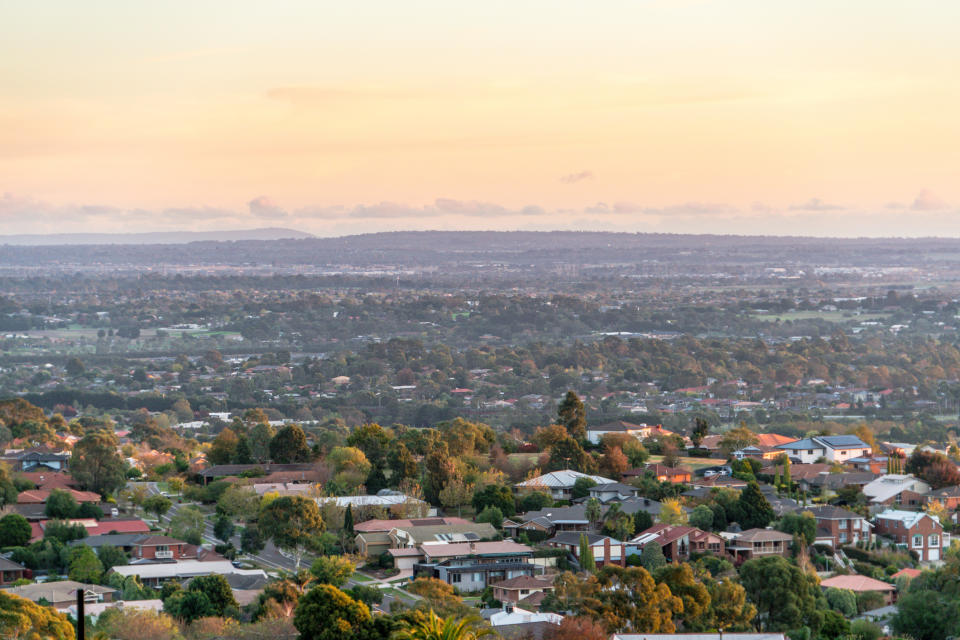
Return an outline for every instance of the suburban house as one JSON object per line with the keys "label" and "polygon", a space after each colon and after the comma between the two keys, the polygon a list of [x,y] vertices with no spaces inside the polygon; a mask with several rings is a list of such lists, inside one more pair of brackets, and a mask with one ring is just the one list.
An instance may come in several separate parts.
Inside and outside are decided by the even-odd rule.
{"label": "suburban house", "polygon": [[612,433],[621,434],[626,434],[641,440],[654,436],[667,435],[672,435],[672,432],[666,430],[660,425],[656,425],[636,424],[623,421],[615,421],[606,424],[587,428],[587,440],[595,445],[599,445],[604,435]]}
{"label": "suburban house", "polygon": [[[17,497],[17,504],[45,504],[47,501],[52,491],[51,489],[35,489],[20,492]],[[80,491],[72,489],[60,489],[69,493],[77,503],[87,503],[100,504],[101,500],[101,496],[97,493],[85,491]]]}
{"label": "suburban house", "polygon": [[542,491],[548,493],[556,500],[568,500],[572,498],[572,490],[577,480],[581,478],[590,478],[596,485],[614,483],[614,480],[600,476],[584,474],[573,470],[562,470],[545,474],[514,485],[514,492],[519,493],[533,491]]}
{"label": "suburban house", "polygon": [[9,559],[0,556],[0,586],[5,585],[10,585],[18,580],[26,578],[31,572],[23,566]]}
{"label": "suburban house", "polygon": [[[477,542],[484,539],[494,539],[498,533],[490,523],[475,523],[463,520],[462,523],[444,524],[418,524],[425,521],[434,521],[442,519],[422,519],[409,521],[394,521],[394,527],[386,532],[379,531],[359,533],[355,538],[359,552],[368,557],[376,557],[391,549],[417,549],[422,543],[437,542],[445,543],[464,542]],[[404,522],[412,522],[409,526]]]}
{"label": "suburban house", "polygon": [[647,544],[654,543],[659,544],[667,560],[671,562],[680,562],[687,561],[692,553],[709,553],[719,557],[723,557],[725,544],[723,538],[718,535],[685,525],[670,525],[659,523],[640,533],[628,542],[626,548],[627,555],[641,554],[643,549]]}
{"label": "suburban house", "polygon": [[872,507],[889,507],[913,509],[919,510],[926,502],[926,497],[930,492],[929,484],[911,475],[905,474],[886,474],[865,485],[862,490]]}
{"label": "suburban house", "polygon": [[471,525],[470,521],[462,518],[454,517],[432,517],[428,518],[402,519],[373,519],[358,523],[354,525],[354,531],[359,533],[378,532],[382,532],[386,533],[395,528],[400,528],[420,526],[455,525]]}
{"label": "suburban house", "polygon": [[502,527],[508,535],[518,535],[520,531],[535,532],[551,535],[560,531],[588,531],[593,529],[593,524],[587,519],[585,502],[565,507],[550,507],[504,520]]}
{"label": "suburban house", "polygon": [[625,543],[602,534],[578,532],[562,532],[543,543],[547,546],[564,549],[571,553],[580,563],[580,536],[586,536],[588,544],[591,550],[595,562],[598,567],[608,564],[613,564],[624,566],[626,560]]}
{"label": "suburban house", "polygon": [[550,636],[558,627],[565,617],[557,613],[535,612],[519,608],[510,603],[505,603],[502,609],[491,614],[487,619],[497,636],[506,640],[538,640]]}
{"label": "suburban house", "polygon": [[589,489],[589,497],[598,499],[602,503],[606,503],[612,501],[621,501],[639,496],[639,489],[631,485],[624,484],[619,482],[612,482],[614,483],[599,484]]}
{"label": "suburban house", "polygon": [[[212,480],[234,476],[238,477],[245,472],[263,472],[264,476],[258,479],[262,482],[320,482],[322,478],[315,464],[311,463],[291,463],[281,464],[267,463],[265,464],[237,464],[215,465],[199,471],[198,475],[202,477],[205,485]],[[282,479],[271,477],[277,473],[283,473]]]}
{"label": "suburban house", "polygon": [[505,603],[521,604],[533,608],[538,608],[546,594],[554,591],[553,582],[555,575],[521,576],[500,581],[492,584],[493,598]]}
{"label": "suburban house", "polygon": [[84,589],[84,603],[112,602],[118,590],[112,588],[93,584],[86,584],[68,580],[62,581],[37,583],[8,588],[6,592],[37,602],[43,600],[56,609],[62,610],[77,603],[77,590]]}
{"label": "suburban house", "polygon": [[197,559],[198,553],[197,546],[168,536],[147,534],[108,534],[89,537],[69,542],[73,545],[83,544],[95,549],[104,546],[116,546],[129,554],[132,563],[139,561],[178,561],[182,559]]}
{"label": "suburban house", "polygon": [[867,471],[835,473],[825,471],[820,473],[805,476],[799,479],[791,476],[794,481],[798,484],[801,490],[816,495],[828,496],[834,494],[843,487],[850,486],[864,487],[877,478],[877,474]]}
{"label": "suburban house", "polygon": [[144,564],[135,564],[115,566],[107,573],[116,573],[126,577],[132,575],[137,575],[145,586],[161,587],[163,583],[171,580],[182,581],[193,577],[218,574],[226,576],[234,573],[242,575],[257,575],[266,578],[266,574],[263,570],[257,569],[246,570],[235,568],[231,562],[226,560],[204,562],[197,560],[183,560],[176,562],[156,562]]}
{"label": "suburban house", "polygon": [[[462,592],[472,592],[481,591],[489,585],[500,581],[523,576],[532,576],[539,568],[528,561],[533,555],[533,548],[510,541],[490,542],[469,542],[450,544],[424,544],[419,549],[421,556],[412,566],[414,576],[436,578],[453,586]],[[397,568],[402,570],[401,561],[408,559],[397,557]]]}
{"label": "suburban house", "polygon": [[848,460],[871,455],[871,447],[856,436],[850,435],[838,435],[834,436],[817,436],[775,446],[781,451],[786,452],[792,461],[804,464],[813,463],[824,457],[827,461],[844,463]]}
{"label": "suburban house", "polygon": [[882,595],[886,606],[893,605],[897,598],[896,586],[863,575],[851,574],[849,575],[839,575],[823,579],[820,584],[821,588],[825,590],[831,588],[852,590],[856,595],[869,592],[877,592]]}
{"label": "suburban house", "polygon": [[921,562],[930,562],[942,560],[942,550],[950,547],[950,535],[944,533],[943,528],[937,517],[918,511],[888,510],[874,516],[875,534],[891,539],[899,545],[917,554]]}
{"label": "suburban house", "polygon": [[855,544],[861,541],[870,541],[872,525],[862,516],[854,512],[833,505],[818,505],[803,509],[801,513],[811,513],[817,521],[817,530],[815,542],[819,544],[826,544],[836,549],[848,544]]}
{"label": "suburban house", "polygon": [[771,529],[764,529],[754,528],[735,534],[727,544],[727,550],[737,565],[753,558],[773,555],[788,556],[792,539],[792,535]]}
{"label": "suburban house", "polygon": [[[683,467],[669,467],[665,465],[656,463],[646,465],[643,470],[643,473],[637,474],[641,476],[650,473],[658,482],[669,482],[675,484],[688,484],[691,482],[692,474],[691,470]],[[629,471],[623,474],[626,478]]]}
{"label": "suburban house", "polygon": [[948,511],[955,511],[960,508],[960,486],[948,487],[934,491],[925,496],[927,504],[933,500],[939,501]]}
{"label": "suburban house", "polygon": [[0,457],[0,461],[6,462],[14,472],[33,472],[37,471],[54,472],[65,471],[68,466],[70,456],[68,452],[58,451],[45,446],[40,446],[21,450],[9,450]]}
{"label": "suburban house", "polygon": [[[339,506],[345,508],[349,505],[355,510],[365,508],[380,507],[387,509],[402,507],[417,507],[424,515],[430,511],[430,505],[420,499],[387,489],[383,489],[375,495],[340,496],[332,497],[319,497],[315,499],[319,506],[328,502],[334,502]],[[288,486],[298,486],[296,485],[284,485]]]}
{"label": "suburban house", "polygon": [[[98,520],[91,518],[66,520],[68,524],[74,525],[78,524],[84,526],[89,537],[111,534],[144,534],[150,531],[149,524],[138,518],[106,518]],[[30,523],[32,532],[31,543],[43,538],[46,525],[50,520],[41,520]]]}

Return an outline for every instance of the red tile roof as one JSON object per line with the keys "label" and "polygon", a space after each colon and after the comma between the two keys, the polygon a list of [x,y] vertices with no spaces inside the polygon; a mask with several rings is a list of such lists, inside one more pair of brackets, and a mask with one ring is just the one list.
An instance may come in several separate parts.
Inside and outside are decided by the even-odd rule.
{"label": "red tile roof", "polygon": [[[50,489],[39,489],[20,492],[17,498],[17,504],[45,504],[52,490]],[[96,493],[84,491],[79,491],[71,489],[64,489],[70,493],[78,503],[90,502],[95,503],[100,503],[101,499],[100,495]]]}
{"label": "red tile roof", "polygon": [[848,589],[855,592],[876,591],[884,592],[893,591],[896,589],[893,585],[865,576],[854,574],[852,575],[840,575],[825,579],[821,581],[821,587],[826,588],[831,588]]}

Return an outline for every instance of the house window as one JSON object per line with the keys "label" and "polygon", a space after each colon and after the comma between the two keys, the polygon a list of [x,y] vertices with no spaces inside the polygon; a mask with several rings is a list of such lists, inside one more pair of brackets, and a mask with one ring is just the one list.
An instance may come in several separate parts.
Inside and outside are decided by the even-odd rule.
{"label": "house window", "polygon": [[846,543],[847,541],[847,534],[846,532],[843,532],[839,533],[838,539],[840,543]]}
{"label": "house window", "polygon": [[935,548],[940,546],[939,539],[939,535],[935,534],[931,534],[928,538],[928,547]]}
{"label": "house window", "polygon": [[844,530],[848,528],[848,521],[846,520],[841,520],[839,523],[839,529],[844,529]]}
{"label": "house window", "polygon": [[923,535],[915,534],[912,538],[912,548],[923,548]]}
{"label": "house window", "polygon": [[808,455],[814,455],[814,450],[809,450],[807,451]]}
{"label": "house window", "polygon": [[462,578],[461,574],[457,573],[455,573],[451,575],[451,582],[454,583],[460,583]]}

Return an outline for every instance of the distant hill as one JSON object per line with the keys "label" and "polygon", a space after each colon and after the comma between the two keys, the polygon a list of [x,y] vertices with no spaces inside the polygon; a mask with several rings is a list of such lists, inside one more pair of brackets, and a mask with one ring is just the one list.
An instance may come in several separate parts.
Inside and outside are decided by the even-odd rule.
{"label": "distant hill", "polygon": [[233,241],[299,239],[314,237],[311,234],[295,230],[282,228],[262,228],[258,229],[199,232],[180,231],[135,233],[79,233],[0,235],[0,245],[35,246],[66,245],[135,245],[180,244],[203,241]]}

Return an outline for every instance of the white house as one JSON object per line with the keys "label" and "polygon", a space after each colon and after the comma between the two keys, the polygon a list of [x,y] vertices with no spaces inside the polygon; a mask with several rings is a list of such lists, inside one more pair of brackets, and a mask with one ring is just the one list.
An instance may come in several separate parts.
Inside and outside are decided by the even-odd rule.
{"label": "white house", "polygon": [[586,432],[587,440],[596,445],[599,445],[604,435],[611,433],[624,433],[641,440],[658,435],[672,435],[670,431],[663,429],[661,425],[636,424],[623,421],[615,421],[601,425],[588,427]]}
{"label": "white house", "polygon": [[776,449],[786,452],[790,458],[804,464],[811,464],[824,457],[827,461],[844,463],[848,460],[871,454],[871,447],[856,436],[850,435],[840,435],[838,436],[817,436],[783,444],[777,445]]}

